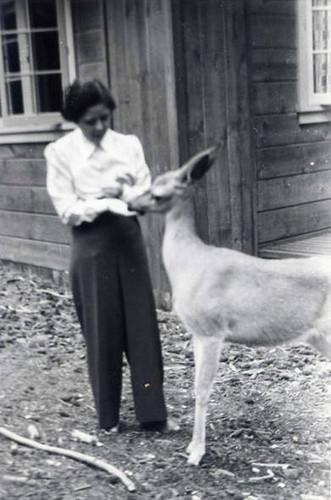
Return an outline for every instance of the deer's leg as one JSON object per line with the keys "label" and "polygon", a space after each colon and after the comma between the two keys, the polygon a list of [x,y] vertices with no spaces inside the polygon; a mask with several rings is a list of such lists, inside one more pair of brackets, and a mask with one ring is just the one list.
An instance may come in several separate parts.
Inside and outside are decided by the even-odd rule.
{"label": "deer's leg", "polygon": [[307,337],[307,342],[314,348],[318,350],[322,355],[330,359],[331,359],[331,342],[330,338],[327,338],[327,335],[322,332],[324,331],[315,330],[314,329],[308,338]]}
{"label": "deer's leg", "polygon": [[193,435],[192,440],[187,449],[189,454],[188,463],[198,465],[205,452],[205,431],[207,407],[212,388],[213,381],[217,370],[218,362],[222,344],[222,339],[213,337],[204,337],[194,336],[195,375],[195,414]]}
{"label": "deer's leg", "polygon": [[328,294],[319,318],[316,319],[315,327],[311,329],[306,339],[306,340],[312,347],[316,349],[324,356],[331,359],[331,289]]}

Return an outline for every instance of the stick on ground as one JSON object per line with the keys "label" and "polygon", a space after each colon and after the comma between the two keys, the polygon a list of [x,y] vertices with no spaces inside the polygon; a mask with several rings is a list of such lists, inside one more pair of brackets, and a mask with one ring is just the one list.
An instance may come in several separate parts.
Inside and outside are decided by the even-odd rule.
{"label": "stick on ground", "polygon": [[89,455],[63,448],[45,445],[31,439],[25,438],[2,427],[0,427],[0,434],[22,445],[48,452],[49,453],[65,456],[92,466],[105,471],[119,478],[130,492],[132,492],[136,490],[135,484],[121,471],[113,465]]}

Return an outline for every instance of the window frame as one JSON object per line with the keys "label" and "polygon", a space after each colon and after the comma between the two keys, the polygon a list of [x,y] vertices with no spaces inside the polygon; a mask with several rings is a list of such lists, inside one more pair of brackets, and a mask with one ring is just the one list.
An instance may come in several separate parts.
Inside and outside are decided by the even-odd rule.
{"label": "window frame", "polygon": [[[55,0],[56,4],[59,39],[65,43],[59,44],[61,48],[60,53],[60,67],[62,78],[62,86],[64,87],[73,81],[76,76],[76,70],[74,48],[74,41],[71,4],[71,0]],[[61,130],[63,122],[60,112],[33,113],[30,105],[26,113],[22,114],[11,115],[3,114],[0,118],[0,136],[5,135],[9,135],[12,139],[14,133],[35,132],[47,131],[56,129]],[[3,60],[2,45],[0,42],[0,59],[1,63],[0,72],[0,83],[2,90],[0,93],[1,109],[6,111],[8,105],[5,88],[5,83],[3,65]],[[21,16],[28,15],[28,0],[18,0],[22,3],[19,8]],[[25,32],[29,32],[26,27]],[[0,137],[0,142],[4,141]],[[28,99],[24,102],[30,101]]]}
{"label": "window frame", "polygon": [[[313,9],[312,0],[297,0],[298,39],[298,111],[299,123],[314,123],[331,121],[331,92],[320,94],[314,93],[313,88],[313,43],[312,20],[312,13],[316,8]],[[324,9],[331,10],[331,7],[326,6]]]}

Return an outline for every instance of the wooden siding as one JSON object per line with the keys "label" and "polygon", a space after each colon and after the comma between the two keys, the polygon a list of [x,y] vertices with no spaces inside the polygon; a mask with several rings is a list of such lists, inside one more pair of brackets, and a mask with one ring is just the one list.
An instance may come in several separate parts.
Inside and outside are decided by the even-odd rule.
{"label": "wooden siding", "polygon": [[178,121],[181,160],[183,160],[207,145],[220,142],[218,161],[198,187],[196,201],[196,211],[199,231],[204,240],[214,244],[252,251],[253,246],[251,182],[252,178],[250,157],[249,130],[250,124],[248,102],[245,17],[244,2],[202,2],[198,0],[184,0],[180,2],[173,0],[173,14]]}
{"label": "wooden siding", "polygon": [[[106,4],[106,19],[108,38],[108,49],[110,61],[110,77],[111,87],[118,102],[118,107],[114,116],[114,128],[120,132],[137,134],[143,144],[147,162],[150,167],[153,177],[170,168],[178,165],[178,149],[173,54],[170,1],[166,0],[114,0]],[[145,229],[154,287],[158,291],[165,291],[169,289],[162,263],[160,250],[163,230],[162,218],[157,216],[146,216],[142,222]]]}
{"label": "wooden siding", "polygon": [[46,175],[46,168],[45,161],[42,157],[45,144],[25,144],[0,146],[0,232],[1,236],[0,253],[0,258],[17,262],[63,270],[68,268],[69,244],[69,236],[68,232],[61,223],[55,212],[45,187]]}
{"label": "wooden siding", "polygon": [[[297,52],[295,0],[236,0],[223,2],[210,0],[72,0],[77,73],[81,79],[97,77],[109,84],[119,104],[114,116],[114,129],[126,133],[134,133],[141,139],[153,177],[184,160],[201,148],[215,142],[221,143],[218,162],[197,189],[196,208],[199,232],[206,241],[253,252],[255,228],[260,248],[272,243],[303,236],[331,228],[331,124],[299,125],[297,113]],[[69,235],[56,216],[45,189],[44,143],[0,145],[0,258],[67,270]],[[151,216],[142,220],[146,236],[154,286],[159,291],[169,290],[161,261],[162,218]]]}
{"label": "wooden siding", "polygon": [[98,78],[108,85],[108,61],[106,37],[104,19],[104,2],[101,0],[72,0],[72,12],[77,73],[80,79]]}
{"label": "wooden siding", "polygon": [[[76,54],[77,76],[81,79],[96,77],[109,84],[118,103],[114,116],[114,128],[120,132],[136,134],[142,142],[153,177],[170,168],[175,168],[190,155],[209,144],[221,142],[219,161],[197,188],[196,206],[199,231],[206,241],[251,251],[253,247],[252,193],[253,189],[250,155],[249,118],[245,1],[224,2],[193,0],[72,0],[73,28]],[[45,189],[45,164],[43,158],[43,150],[46,144],[41,140],[40,144],[14,144],[0,146],[0,232],[2,239],[0,246],[0,258],[60,269],[67,269],[69,233],[56,216]],[[158,304],[169,288],[162,264],[160,252],[163,228],[162,217],[150,216],[142,219],[150,259],[154,288],[162,293],[158,296]],[[256,64],[263,73],[263,62],[256,58]],[[278,65],[275,57],[274,68]]]}
{"label": "wooden siding", "polygon": [[[166,0],[113,0],[109,2],[101,0],[72,0],[72,9],[77,71],[79,79],[98,78],[110,85],[119,105],[114,116],[114,129],[126,133],[135,133],[142,141],[148,162],[154,176],[172,166],[178,166],[178,153],[170,2]],[[68,269],[69,245],[69,230],[62,225],[53,208],[45,188],[46,172],[43,150],[46,144],[41,142],[33,144],[13,144],[0,146],[0,258],[57,269]],[[167,297],[168,284],[161,264],[160,249],[162,234],[162,217],[145,217],[142,223],[148,246],[154,285],[157,291],[162,291],[162,297]]]}
{"label": "wooden siding", "polygon": [[296,0],[249,0],[248,20],[250,45],[250,65],[252,128],[252,135],[255,147],[257,205],[256,210],[258,244],[262,251],[265,245],[299,236],[307,236],[316,231],[331,228],[331,128],[329,123],[319,123],[308,125],[299,125],[297,110],[298,93],[297,71],[298,67],[297,52],[297,34]]}
{"label": "wooden siding", "polygon": [[[55,212],[45,187],[46,179],[46,166],[43,157],[43,151],[46,145],[41,136],[40,143],[31,144],[27,143],[4,145],[0,145],[0,233],[1,237],[0,252],[0,258],[17,262],[61,270],[68,270],[69,262],[69,230],[63,226]],[[96,77],[108,83],[107,48],[104,21],[103,0],[72,0],[72,10],[77,69],[77,76],[82,79]],[[59,131],[56,136],[61,137]]]}
{"label": "wooden siding", "polygon": [[261,256],[267,258],[278,258],[301,257],[305,257],[313,255],[331,255],[331,232],[323,232],[320,234],[313,234],[308,238],[295,238],[280,242],[274,245],[270,245],[262,246],[260,250]]}

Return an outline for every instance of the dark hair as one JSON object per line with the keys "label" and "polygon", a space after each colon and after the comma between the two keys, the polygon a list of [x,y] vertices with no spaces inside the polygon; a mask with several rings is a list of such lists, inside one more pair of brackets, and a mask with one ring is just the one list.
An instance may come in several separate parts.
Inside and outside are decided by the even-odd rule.
{"label": "dark hair", "polygon": [[64,94],[62,112],[62,116],[67,120],[77,123],[89,107],[102,103],[108,107],[111,112],[116,108],[116,104],[109,90],[103,83],[96,79],[83,82],[76,80],[69,86],[65,89]]}

